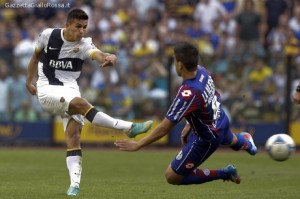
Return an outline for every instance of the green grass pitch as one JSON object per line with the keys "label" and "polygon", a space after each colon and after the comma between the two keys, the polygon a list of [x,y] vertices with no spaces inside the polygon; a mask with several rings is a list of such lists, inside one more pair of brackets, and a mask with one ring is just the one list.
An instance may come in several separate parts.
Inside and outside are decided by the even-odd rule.
{"label": "green grass pitch", "polygon": [[[288,160],[284,162],[277,162],[270,159],[265,152],[260,152],[254,157],[242,151],[238,152],[231,152],[219,150],[200,167],[205,168],[223,168],[229,164],[233,164],[237,167],[242,180],[240,185],[231,182],[215,181],[200,185],[178,186],[170,185],[165,182],[164,176],[164,172],[169,163],[177,153],[177,150],[144,150],[137,152],[122,152],[117,149],[108,149],[83,149],[83,170],[81,184],[81,194],[75,198],[82,199],[185,199],[197,199],[201,198],[214,199],[246,199],[250,198],[269,199],[291,199],[300,198],[300,154],[295,154]],[[27,149],[0,148],[0,199],[56,199],[71,198],[65,194],[69,184],[69,178],[65,163],[65,153],[64,149]]]}

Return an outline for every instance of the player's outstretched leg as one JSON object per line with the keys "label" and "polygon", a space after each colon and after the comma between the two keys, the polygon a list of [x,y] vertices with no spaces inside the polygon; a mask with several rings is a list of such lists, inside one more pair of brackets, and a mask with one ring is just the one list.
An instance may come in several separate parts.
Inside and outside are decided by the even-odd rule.
{"label": "player's outstretched leg", "polygon": [[257,148],[254,142],[251,134],[246,132],[243,132],[239,134],[243,136],[246,141],[247,139],[248,145],[245,149],[249,154],[254,155],[257,153]]}
{"label": "player's outstretched leg", "polygon": [[228,174],[228,179],[226,179],[226,180],[230,181],[229,180],[237,184],[240,184],[240,177],[237,172],[237,169],[232,165],[227,165],[229,166],[225,167],[223,171],[224,171],[224,173]]}
{"label": "player's outstretched leg", "polygon": [[135,123],[119,119],[116,119],[104,113],[99,111],[93,107],[91,107],[91,109],[87,111],[84,115],[88,121],[89,120],[93,125],[100,126],[108,128],[112,128],[116,129],[121,130],[126,133],[128,137],[133,138],[138,135],[147,132],[152,126],[152,121],[150,120],[143,123]]}
{"label": "player's outstretched leg", "polygon": [[70,186],[67,192],[67,195],[71,196],[75,196],[79,195],[79,188],[78,187]]}
{"label": "player's outstretched leg", "polygon": [[256,147],[252,137],[250,133],[246,132],[241,132],[243,133],[236,134],[237,142],[233,145],[230,147],[234,150],[245,150],[251,155],[255,155],[257,152],[257,147]]}
{"label": "player's outstretched leg", "polygon": [[237,172],[237,169],[232,165],[228,165],[228,166],[222,169],[202,169],[198,168],[189,173],[188,175],[184,177],[180,183],[180,185],[200,184],[205,183],[212,181],[217,180],[231,181],[237,184],[241,183],[240,182],[240,177]]}
{"label": "player's outstretched leg", "polygon": [[129,138],[133,138],[140,134],[146,133],[152,126],[153,122],[153,121],[150,120],[142,123],[134,123],[133,122],[132,127],[131,129],[127,135]]}

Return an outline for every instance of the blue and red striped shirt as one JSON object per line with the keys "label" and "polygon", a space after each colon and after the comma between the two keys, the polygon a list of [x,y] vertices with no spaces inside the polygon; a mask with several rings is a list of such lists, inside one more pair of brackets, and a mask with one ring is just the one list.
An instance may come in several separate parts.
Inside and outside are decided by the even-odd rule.
{"label": "blue and red striped shirt", "polygon": [[206,140],[210,140],[214,138],[218,134],[219,128],[218,124],[221,125],[225,113],[221,107],[221,100],[220,96],[215,87],[214,82],[210,74],[204,67],[198,66],[197,70],[197,74],[195,78],[186,80],[183,81],[181,86],[178,91],[176,96],[166,115],[166,118],[175,123],[177,123],[184,117],[189,123],[192,127],[194,131],[202,138]]}

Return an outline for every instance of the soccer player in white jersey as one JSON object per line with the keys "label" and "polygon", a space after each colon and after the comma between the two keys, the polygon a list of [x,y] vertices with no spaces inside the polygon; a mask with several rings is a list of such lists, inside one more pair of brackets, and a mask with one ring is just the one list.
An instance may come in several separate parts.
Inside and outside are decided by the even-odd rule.
{"label": "soccer player in white jersey", "polygon": [[[115,64],[117,57],[113,54],[103,52],[96,48],[91,39],[83,37],[88,25],[88,16],[82,9],[74,9],[69,12],[65,28],[52,29],[50,28],[44,30],[40,35],[36,43],[34,55],[33,54],[28,66],[26,86],[30,93],[37,96],[43,109],[53,114],[62,116],[66,140],[67,151],[66,162],[70,177],[71,183],[66,195],[78,195],[82,168],[82,155],[80,141],[80,137],[85,118],[93,124],[99,126],[123,130],[129,138],[134,138],[136,135],[147,132],[152,126],[152,121],[147,121],[143,123],[135,123],[113,118],[106,114],[95,109],[86,99],[82,98],[78,88],[77,80],[80,75],[84,60],[88,58],[95,60],[100,63],[100,68]],[[34,79],[38,71],[38,79],[35,87]]]}

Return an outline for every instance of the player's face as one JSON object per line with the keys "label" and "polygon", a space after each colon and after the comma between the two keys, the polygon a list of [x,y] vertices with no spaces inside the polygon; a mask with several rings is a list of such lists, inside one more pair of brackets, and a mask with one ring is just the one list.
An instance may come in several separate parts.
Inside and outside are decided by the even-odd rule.
{"label": "player's face", "polygon": [[173,57],[176,70],[177,75],[180,76],[181,76],[180,68],[181,66],[179,62],[177,60],[173,54]]}
{"label": "player's face", "polygon": [[77,41],[81,40],[85,33],[87,28],[88,20],[81,20],[75,19],[68,23],[67,24],[66,28],[69,34],[71,40],[76,41]]}

